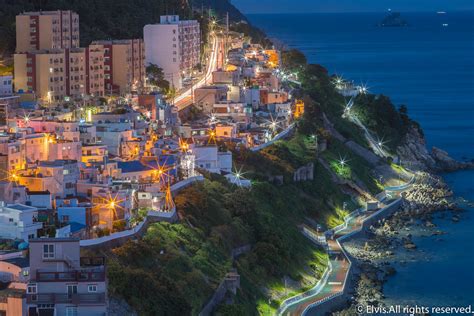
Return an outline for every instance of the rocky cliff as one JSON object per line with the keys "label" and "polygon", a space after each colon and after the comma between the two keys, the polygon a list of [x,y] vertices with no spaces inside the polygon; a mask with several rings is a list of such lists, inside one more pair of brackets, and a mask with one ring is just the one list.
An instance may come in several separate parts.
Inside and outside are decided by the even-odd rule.
{"label": "rocky cliff", "polygon": [[434,171],[438,172],[443,171],[452,171],[464,169],[474,168],[474,162],[460,162],[450,157],[447,152],[433,146],[431,153],[427,148],[425,139],[418,127],[412,126],[405,136],[401,145],[397,148],[397,152],[402,164],[414,169],[418,169],[428,171]]}

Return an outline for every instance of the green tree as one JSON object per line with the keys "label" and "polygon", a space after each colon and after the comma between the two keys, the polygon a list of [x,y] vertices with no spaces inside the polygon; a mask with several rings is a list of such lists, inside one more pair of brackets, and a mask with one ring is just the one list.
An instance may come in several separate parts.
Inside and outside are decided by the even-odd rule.
{"label": "green tree", "polygon": [[163,69],[158,66],[155,64],[150,64],[150,65],[146,67],[146,72],[148,79],[149,83],[152,85],[159,87],[161,91],[167,91],[170,89],[170,85],[169,81],[165,80]]}
{"label": "green tree", "polygon": [[292,50],[284,51],[282,53],[282,64],[284,68],[290,71],[294,71],[299,70],[304,66],[307,64],[307,60],[304,54],[300,51],[296,49],[290,49]]}

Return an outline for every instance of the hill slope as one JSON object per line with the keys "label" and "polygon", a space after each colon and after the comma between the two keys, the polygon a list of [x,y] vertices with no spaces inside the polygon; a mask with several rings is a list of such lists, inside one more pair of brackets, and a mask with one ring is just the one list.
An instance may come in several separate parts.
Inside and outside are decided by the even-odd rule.
{"label": "hill slope", "polygon": [[184,18],[199,18],[193,15],[193,8],[198,11],[210,8],[221,17],[228,11],[231,21],[247,20],[228,0],[40,0],[0,0],[0,56],[11,54],[15,49],[15,15],[26,11],[68,10],[72,10],[78,13],[80,18],[81,45],[88,45],[92,40],[111,39],[123,39],[143,36],[143,25],[151,23],[156,23],[162,14],[177,14]]}

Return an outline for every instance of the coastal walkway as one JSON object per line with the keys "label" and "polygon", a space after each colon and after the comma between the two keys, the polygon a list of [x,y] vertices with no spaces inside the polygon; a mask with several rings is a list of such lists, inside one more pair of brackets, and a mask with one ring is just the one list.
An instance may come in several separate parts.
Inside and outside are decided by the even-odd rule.
{"label": "coastal walkway", "polygon": [[[381,217],[390,214],[397,209],[400,204],[402,199],[400,198],[391,202],[380,209],[372,211],[366,211],[359,209],[346,216],[344,223],[326,232],[326,235],[332,236],[328,240],[326,245],[329,256],[328,267],[320,281],[315,287],[305,292],[285,300],[277,311],[277,315],[291,316],[295,315],[303,315],[311,309],[345,294],[347,287],[348,279],[350,275],[352,264],[348,254],[345,251],[341,244],[343,240],[356,234]],[[320,244],[320,240],[315,238],[316,234],[307,231],[306,236],[316,243]],[[305,230],[311,230],[306,225]]]}

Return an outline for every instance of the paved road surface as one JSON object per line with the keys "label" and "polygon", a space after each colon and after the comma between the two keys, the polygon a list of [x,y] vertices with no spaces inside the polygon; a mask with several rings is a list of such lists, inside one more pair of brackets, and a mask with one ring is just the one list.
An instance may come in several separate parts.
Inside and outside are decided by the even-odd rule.
{"label": "paved road surface", "polygon": [[208,65],[208,68],[203,78],[193,85],[193,87],[186,90],[179,95],[175,98],[174,102],[178,109],[180,111],[191,105],[193,102],[193,90],[209,84],[212,82],[212,73],[219,68],[223,66],[224,62],[223,41],[217,36],[213,36],[213,46]]}

